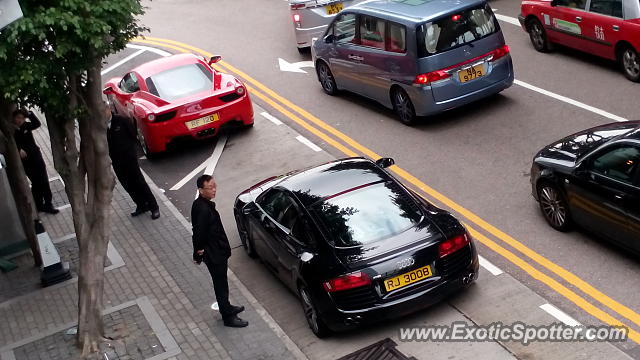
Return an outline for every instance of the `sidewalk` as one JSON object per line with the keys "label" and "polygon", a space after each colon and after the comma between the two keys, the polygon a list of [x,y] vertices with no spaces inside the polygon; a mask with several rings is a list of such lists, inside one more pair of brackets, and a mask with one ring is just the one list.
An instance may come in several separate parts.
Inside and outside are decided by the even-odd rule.
{"label": "sidewalk", "polygon": [[[286,359],[307,359],[233,273],[229,273],[231,302],[247,308],[240,316],[249,322],[249,328],[237,329],[224,327],[219,313],[210,308],[215,299],[210,277],[204,266],[196,266],[191,259],[192,250],[190,225],[157,187],[151,185],[160,205],[161,218],[153,222],[148,215],[132,218],[128,214],[134,210],[134,205],[119,183],[114,190],[111,215],[110,244],[105,265],[104,313],[106,335],[117,338],[105,347],[99,359]],[[73,329],[77,320],[77,248],[70,210],[63,187],[52,164],[47,129],[35,131],[36,140],[41,147],[47,164],[56,206],[63,207],[58,215],[42,215],[42,219],[62,258],[71,263],[72,279],[48,288],[39,288],[39,271],[29,266],[28,259],[23,258],[19,269],[0,276],[0,360],[47,359],[77,359],[78,353],[73,344]],[[235,249],[232,256],[237,256],[241,249]]]}

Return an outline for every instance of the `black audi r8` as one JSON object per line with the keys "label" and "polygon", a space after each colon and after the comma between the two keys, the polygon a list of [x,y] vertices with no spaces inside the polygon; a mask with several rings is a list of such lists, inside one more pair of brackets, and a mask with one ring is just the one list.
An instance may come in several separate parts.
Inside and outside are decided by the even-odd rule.
{"label": "black audi r8", "polygon": [[532,195],[539,203],[541,211],[549,225],[560,231],[568,231],[573,224],[577,224],[635,253],[640,254],[640,120],[607,124],[584,130],[566,137],[547,146],[538,152],[533,159],[531,174]]}
{"label": "black audi r8", "polygon": [[402,316],[438,302],[451,293],[467,286],[477,279],[479,262],[475,245],[463,225],[449,213],[434,206],[404,186],[383,168],[395,164],[392,158],[383,158],[375,162],[362,158],[347,158],[265,180],[242,192],[235,201],[234,212],[241,240],[248,254],[259,258],[292,290],[299,295],[309,326],[318,337],[367,323]]}

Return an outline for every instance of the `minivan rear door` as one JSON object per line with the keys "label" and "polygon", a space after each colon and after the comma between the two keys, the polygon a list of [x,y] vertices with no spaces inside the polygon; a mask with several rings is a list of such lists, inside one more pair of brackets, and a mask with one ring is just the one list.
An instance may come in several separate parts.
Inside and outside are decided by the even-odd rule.
{"label": "minivan rear door", "polygon": [[510,76],[511,68],[510,62],[503,59],[502,64],[491,62],[492,51],[501,48],[504,44],[504,39],[497,21],[488,4],[459,11],[420,25],[417,29],[418,52],[420,72],[425,73],[446,69],[451,76],[431,83],[434,100],[440,103],[460,97],[487,87]]}

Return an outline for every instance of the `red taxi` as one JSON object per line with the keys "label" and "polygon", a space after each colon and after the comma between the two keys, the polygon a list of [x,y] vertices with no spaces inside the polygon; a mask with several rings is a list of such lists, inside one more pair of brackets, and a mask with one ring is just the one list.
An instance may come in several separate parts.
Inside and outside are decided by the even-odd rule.
{"label": "red taxi", "polygon": [[529,33],[531,41],[535,49],[541,52],[551,51],[554,43],[570,47],[609,59],[617,61],[626,77],[635,82],[640,82],[640,58],[638,53],[640,49],[640,0],[523,0],[521,6],[521,12],[519,20],[523,28]]}
{"label": "red taxi", "polygon": [[180,54],[154,60],[137,67],[121,78],[115,78],[108,81],[103,90],[112,106],[113,112],[134,118],[140,143],[147,156],[164,151],[168,143],[179,138],[206,138],[216,135],[222,128],[234,126],[249,127],[254,123],[252,103],[245,87],[242,82],[231,75],[217,71],[210,66],[221,59],[218,55],[207,61],[192,54]]}

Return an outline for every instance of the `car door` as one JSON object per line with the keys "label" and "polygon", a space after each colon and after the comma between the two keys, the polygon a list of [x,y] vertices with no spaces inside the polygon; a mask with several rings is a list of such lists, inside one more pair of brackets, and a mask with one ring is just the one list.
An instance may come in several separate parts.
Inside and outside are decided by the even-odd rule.
{"label": "car door", "polygon": [[353,91],[357,88],[355,77],[355,68],[358,64],[358,57],[353,53],[357,51],[359,41],[357,35],[357,15],[354,13],[344,13],[339,16],[335,20],[330,31],[332,42],[328,57],[330,68],[334,76],[335,81],[338,87],[342,89]]}
{"label": "car door", "polygon": [[640,165],[636,164],[635,173],[636,171],[634,186],[629,190],[631,190],[627,195],[626,203],[629,222],[629,227],[631,248],[640,254]]}
{"label": "car door", "polygon": [[278,259],[278,232],[281,226],[278,222],[278,218],[281,218],[287,208],[287,200],[283,191],[278,188],[273,188],[261,195],[256,201],[257,206],[260,211],[255,214],[252,218],[253,223],[249,230],[252,241],[253,240],[256,251],[262,260],[276,272],[279,272]]}
{"label": "car door", "polygon": [[570,47],[586,51],[589,46],[589,42],[585,36],[586,30],[583,21],[586,14],[586,0],[553,0],[547,16],[543,14],[543,23],[548,32],[550,39],[554,42]]}
{"label": "car door", "polygon": [[615,51],[614,46],[622,39],[623,17],[623,7],[622,0],[590,0],[588,4],[588,9],[583,18],[583,25],[584,35],[590,40],[589,45],[588,52],[606,58],[615,59]]}
{"label": "car door", "polygon": [[632,232],[630,228],[631,222],[628,215],[629,206],[633,200],[634,178],[637,166],[640,161],[640,148],[627,144],[607,147],[586,159],[577,171],[575,178],[571,179],[567,185],[571,213],[574,220],[583,226],[601,235],[628,247],[633,245],[629,237]]}

